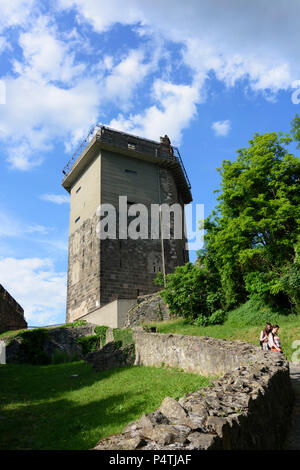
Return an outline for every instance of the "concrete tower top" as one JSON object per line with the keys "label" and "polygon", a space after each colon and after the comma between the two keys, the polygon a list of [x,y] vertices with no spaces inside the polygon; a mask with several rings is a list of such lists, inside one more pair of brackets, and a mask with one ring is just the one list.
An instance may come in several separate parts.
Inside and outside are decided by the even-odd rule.
{"label": "concrete tower top", "polygon": [[62,184],[65,189],[69,192],[82,173],[99,153],[101,149],[108,150],[115,153],[154,163],[163,168],[169,169],[173,173],[176,184],[180,190],[184,199],[184,203],[187,204],[192,201],[191,186],[179,152],[178,148],[172,146],[170,140],[167,135],[160,137],[160,142],[158,142],[115,130],[106,126],[96,126],[97,131],[89,143],[87,138],[76,151],[66,166],[63,171],[64,177]]}

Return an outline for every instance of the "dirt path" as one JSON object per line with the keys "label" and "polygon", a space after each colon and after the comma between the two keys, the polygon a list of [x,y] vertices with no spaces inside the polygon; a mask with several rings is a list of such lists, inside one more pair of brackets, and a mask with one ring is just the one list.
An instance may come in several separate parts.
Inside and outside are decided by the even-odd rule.
{"label": "dirt path", "polygon": [[295,403],[293,412],[292,417],[291,428],[288,435],[287,440],[287,450],[300,450],[300,363],[294,363],[290,362],[290,375],[295,395]]}

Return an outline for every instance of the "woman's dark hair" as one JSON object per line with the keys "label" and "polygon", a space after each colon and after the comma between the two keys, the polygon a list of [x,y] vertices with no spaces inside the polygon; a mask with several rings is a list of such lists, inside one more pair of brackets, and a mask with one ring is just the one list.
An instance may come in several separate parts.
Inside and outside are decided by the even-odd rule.
{"label": "woman's dark hair", "polygon": [[[270,332],[272,328],[272,327],[271,323],[267,322],[265,327],[264,330],[266,334]],[[267,327],[269,324],[270,329],[268,330],[267,331]]]}

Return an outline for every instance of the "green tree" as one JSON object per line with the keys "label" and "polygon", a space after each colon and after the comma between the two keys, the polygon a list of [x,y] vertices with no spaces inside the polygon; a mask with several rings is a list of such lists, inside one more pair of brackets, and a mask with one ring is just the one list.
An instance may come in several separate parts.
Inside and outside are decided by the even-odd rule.
{"label": "green tree", "polygon": [[[216,207],[212,213],[205,221],[205,248],[198,253],[198,262],[196,267],[189,263],[177,268],[173,274],[166,275],[167,285],[160,293],[175,314],[183,316],[194,322],[205,324],[217,322],[225,316],[221,313],[246,302],[250,298],[258,297],[266,303],[287,307],[300,312],[300,160],[287,150],[292,141],[297,142],[300,148],[300,118],[297,114],[292,122],[291,133],[285,137],[278,133],[255,134],[248,147],[238,149],[236,161],[225,160],[218,170],[222,178]],[[158,277],[157,282],[162,283],[162,279]]]}
{"label": "green tree", "polygon": [[[221,308],[221,293],[218,287],[217,279],[213,279],[214,274],[208,270],[203,266],[196,266],[189,262],[182,266],[176,267],[174,273],[166,275],[166,286],[159,294],[168,305],[171,312],[177,316],[185,317],[188,321],[193,322],[200,317],[202,324],[217,323],[222,315],[220,311],[217,316],[211,318],[212,313]],[[159,285],[163,285],[163,278],[160,272],[156,278],[155,283]]]}
{"label": "green tree", "polygon": [[[299,307],[299,260],[296,255],[300,232],[300,160],[288,152],[287,148],[292,139],[275,133],[268,133],[262,135],[256,134],[250,142],[250,147],[237,150],[238,156],[235,162],[224,161],[219,171],[222,177],[216,210],[205,222],[206,234],[206,253],[213,255],[215,265],[220,275],[225,304],[229,308],[246,300],[249,295],[264,295],[267,300],[284,302],[287,298],[292,306]],[[294,124],[294,133],[298,134],[295,126],[299,125],[300,121]]]}

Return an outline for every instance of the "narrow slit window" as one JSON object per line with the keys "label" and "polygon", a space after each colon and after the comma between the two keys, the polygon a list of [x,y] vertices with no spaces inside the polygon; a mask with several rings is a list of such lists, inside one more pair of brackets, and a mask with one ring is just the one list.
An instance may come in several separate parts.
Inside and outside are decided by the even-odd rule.
{"label": "narrow slit window", "polygon": [[81,189],[81,185],[78,189],[77,187],[76,193],[78,193]]}
{"label": "narrow slit window", "polygon": [[80,217],[78,217],[75,221],[76,224],[80,219]]}
{"label": "narrow slit window", "polygon": [[135,175],[137,175],[137,171],[129,169],[125,169],[125,173]]}

